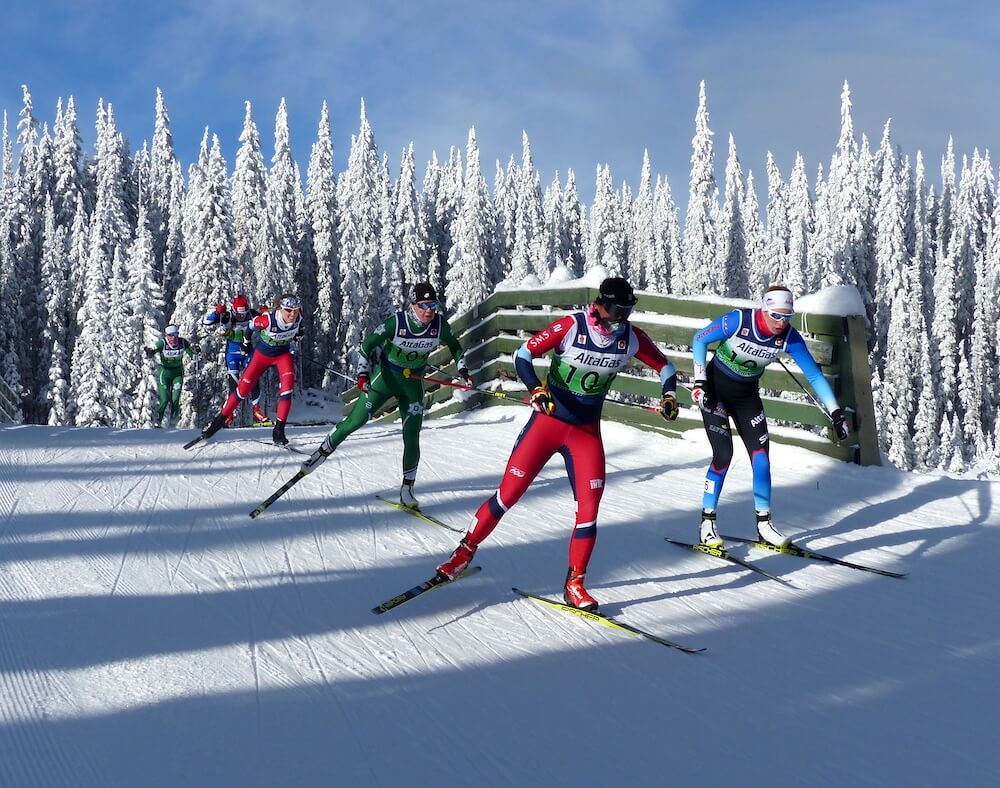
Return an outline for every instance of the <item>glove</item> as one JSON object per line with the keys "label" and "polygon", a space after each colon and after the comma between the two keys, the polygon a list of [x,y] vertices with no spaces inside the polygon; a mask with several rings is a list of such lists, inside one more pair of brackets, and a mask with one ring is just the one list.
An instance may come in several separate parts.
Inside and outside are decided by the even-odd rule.
{"label": "glove", "polygon": [[328,456],[333,453],[333,449],[329,446],[328,437],[320,445],[317,449],[308,459],[304,461],[301,467],[301,471],[307,475],[324,462]]}
{"label": "glove", "polygon": [[474,385],[471,376],[467,367],[463,366],[457,370],[457,376],[467,385],[472,386]]}
{"label": "glove", "polygon": [[830,414],[834,429],[839,439],[844,440],[850,435],[850,429],[846,421],[846,417],[841,408],[837,408]]}
{"label": "glove", "polygon": [[156,353],[157,351],[153,348],[144,347],[143,349],[147,357],[153,357]]}
{"label": "glove", "polygon": [[695,379],[692,391],[692,400],[701,410],[711,410],[707,389],[707,381],[703,379]]}
{"label": "glove", "polygon": [[360,373],[357,378],[356,385],[357,389],[366,394],[370,388],[370,379],[368,373]]}
{"label": "glove", "polygon": [[191,345],[192,352],[196,355],[201,355],[203,351],[200,345],[195,343]]}
{"label": "glove", "polygon": [[242,339],[240,346],[240,352],[244,355],[249,355],[252,349],[251,342],[249,337]]}
{"label": "glove", "polygon": [[676,420],[678,416],[678,406],[676,397],[673,392],[668,392],[663,395],[661,399],[661,414],[664,419],[669,422]]}
{"label": "glove", "polygon": [[221,317],[226,311],[225,305],[221,304],[217,304],[215,307],[215,313]]}
{"label": "glove", "polygon": [[545,386],[538,386],[533,389],[530,396],[530,404],[533,409],[538,412],[547,415],[551,415],[555,409],[555,404]]}

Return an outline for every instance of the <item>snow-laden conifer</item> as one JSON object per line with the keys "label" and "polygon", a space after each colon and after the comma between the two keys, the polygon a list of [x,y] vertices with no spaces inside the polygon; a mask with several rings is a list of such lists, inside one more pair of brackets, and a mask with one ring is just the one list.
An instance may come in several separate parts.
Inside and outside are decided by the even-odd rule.
{"label": "snow-laden conifer", "polygon": [[711,291],[729,297],[749,298],[749,266],[746,250],[746,239],[742,211],[744,196],[744,184],[741,165],[738,158],[734,138],[730,133],[725,174],[725,197],[717,233],[716,265],[713,270]]}
{"label": "snow-laden conifer", "polygon": [[707,108],[705,85],[703,80],[700,85],[699,100],[695,124],[695,134],[692,141],[691,170],[689,184],[689,196],[684,226],[683,245],[683,273],[679,278],[675,272],[674,290],[682,294],[694,294],[707,292],[714,280],[716,237],[714,219],[717,203],[717,186],[714,174],[714,150]]}
{"label": "snow-laden conifer", "polygon": [[751,289],[755,292],[763,292],[772,281],[783,282],[787,278],[790,231],[788,193],[790,187],[786,187],[772,153],[768,150],[766,167],[768,188],[768,201],[766,211],[767,228],[760,252],[754,260],[751,270]]}
{"label": "snow-laden conifer", "polygon": [[607,270],[609,276],[623,276],[622,259],[624,255],[622,240],[620,236],[620,202],[614,193],[609,166],[597,165],[595,195],[590,214],[588,247],[586,257],[587,271],[601,265]]}
{"label": "snow-laden conifer", "polygon": [[154,360],[146,358],[142,348],[152,347],[160,336],[160,329],[165,325],[162,287],[157,283],[154,243],[145,209],[141,205],[136,234],[126,259],[127,289],[125,296],[128,306],[127,329],[121,353],[133,364],[131,386],[133,392],[127,417],[130,425],[136,427],[152,426],[157,404],[157,384]]}
{"label": "snow-laden conifer", "polygon": [[585,226],[582,206],[577,192],[575,173],[570,168],[567,173],[566,187],[563,191],[563,215],[566,236],[560,251],[560,258],[567,268],[571,276],[579,277],[584,270]]}
{"label": "snow-laden conifer", "polygon": [[[267,207],[272,227],[271,247],[272,251],[271,268],[263,281],[261,297],[270,299],[285,291],[299,291],[295,276],[297,266],[298,232],[299,223],[296,208],[299,185],[294,160],[292,156],[286,104],[282,97],[276,114],[274,152],[271,168],[267,178]],[[304,299],[305,313],[311,315],[315,306],[307,302],[314,300],[314,293],[307,293],[307,283],[303,283],[299,297]]]}
{"label": "snow-laden conifer", "polygon": [[446,300],[450,314],[458,315],[485,300],[491,292],[490,279],[490,262],[493,252],[491,247],[489,230],[494,224],[488,190],[480,168],[480,159],[474,126],[469,132],[466,153],[466,170],[460,212],[455,224],[453,235],[454,240],[449,261],[449,278],[446,291]]}
{"label": "snow-laden conifer", "polygon": [[279,285],[272,277],[271,224],[267,209],[267,177],[258,129],[253,117],[252,105],[248,100],[245,104],[244,122],[239,139],[240,146],[237,152],[232,180],[232,193],[235,267],[234,280],[254,301],[268,298]]}

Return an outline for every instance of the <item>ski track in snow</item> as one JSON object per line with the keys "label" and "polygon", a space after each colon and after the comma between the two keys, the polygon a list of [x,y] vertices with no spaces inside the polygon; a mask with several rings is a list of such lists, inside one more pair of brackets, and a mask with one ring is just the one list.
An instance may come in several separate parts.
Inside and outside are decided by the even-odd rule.
{"label": "ski track in snow", "polygon": [[[940,785],[945,774],[966,786],[990,785],[1000,760],[988,743],[998,695],[990,680],[1000,655],[1000,628],[980,587],[998,546],[991,482],[970,482],[840,465],[799,450],[775,448],[775,497],[778,520],[809,548],[911,574],[902,581],[734,545],[733,552],[794,583],[791,589],[740,568],[666,543],[662,536],[695,540],[707,446],[697,435],[674,441],[607,425],[608,482],[588,584],[608,614],[708,652],[688,656],[515,596],[511,586],[559,598],[574,509],[561,458],[555,458],[476,555],[484,572],[376,617],[370,607],[431,576],[460,537],[379,502],[374,494],[395,498],[402,446],[399,424],[363,428],[255,521],[246,513],[297,470],[303,458],[251,441],[220,438],[192,453],[180,450],[184,432],[4,429],[0,469],[0,745],[0,785],[314,785],[335,773],[345,785],[432,785],[451,772],[479,785],[658,784],[666,773],[682,784],[732,783],[734,763],[744,784],[796,785],[807,772],[813,785]],[[424,510],[461,529],[495,488],[524,414],[497,408],[426,423],[417,492]],[[727,533],[752,531],[749,468],[738,446],[720,511]],[[705,761],[705,732],[726,743],[728,758]],[[569,730],[589,738],[570,760],[560,745]],[[761,758],[760,734],[783,744],[783,759]],[[323,428],[296,428],[291,436],[300,446],[319,442]],[[971,538],[983,549],[963,551]]]}

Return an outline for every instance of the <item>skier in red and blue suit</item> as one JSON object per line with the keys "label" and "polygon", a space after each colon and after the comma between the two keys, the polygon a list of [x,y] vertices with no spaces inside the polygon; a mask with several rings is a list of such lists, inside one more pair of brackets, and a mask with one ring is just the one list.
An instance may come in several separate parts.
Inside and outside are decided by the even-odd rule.
{"label": "skier in red and blue suit", "polygon": [[[794,304],[792,292],[780,284],[767,289],[760,308],[736,309],[717,318],[696,333],[693,338],[694,384],[691,397],[701,410],[704,425],[712,450],[712,460],[706,475],[699,540],[709,546],[720,546],[724,543],[716,528],[716,508],[733,454],[733,442],[729,419],[733,418],[751,460],[758,537],[776,546],[785,545],[789,539],[774,527],[771,517],[771,482],[768,427],[759,391],[759,381],[767,366],[785,352],[793,358],[828,411],[838,436],[843,440],[849,433],[845,417],[830,386],[809,351],[800,333],[790,325]],[[708,344],[719,342],[712,360],[706,364]]]}
{"label": "skier in red and blue suit", "polygon": [[[225,356],[228,375],[229,393],[235,392],[243,371],[247,366],[252,353],[252,320],[260,316],[261,312],[250,308],[249,301],[245,295],[239,294],[233,298],[231,308],[227,310],[224,304],[218,304],[204,315],[203,324],[211,328],[219,328],[227,342]],[[260,386],[259,380],[251,393],[251,398],[254,421],[258,424],[269,423],[266,414],[259,408]],[[233,421],[231,415],[227,427]]]}
{"label": "skier in red and blue suit", "polygon": [[276,419],[272,434],[273,442],[280,445],[288,445],[284,430],[290,412],[295,379],[294,354],[292,344],[302,336],[302,311],[300,298],[292,294],[284,294],[276,299],[275,308],[253,319],[250,325],[257,331],[257,338],[248,365],[238,383],[235,391],[231,393],[220,412],[202,432],[204,439],[209,438],[225,425],[228,418],[235,412],[241,401],[249,396],[263,373],[272,365],[277,367],[279,378],[279,388]]}
{"label": "skier in red and blue suit", "polygon": [[[585,610],[596,610],[599,604],[584,587],[584,579],[596,539],[598,511],[605,484],[605,454],[599,425],[603,404],[614,379],[634,357],[659,372],[662,389],[661,413],[669,422],[677,418],[676,370],[644,332],[627,322],[637,298],[627,280],[616,277],[603,280],[596,300],[588,309],[566,315],[533,336],[516,352],[515,371],[531,393],[530,400],[534,412],[518,437],[497,491],[479,507],[471,526],[450,558],[437,571],[451,580],[460,575],[468,566],[479,544],[489,536],[505,512],[517,503],[547,461],[557,452],[563,456],[576,504],[576,522],[569,550],[569,567],[564,587],[564,599],[568,605]],[[533,359],[554,353],[545,384],[535,374]]]}

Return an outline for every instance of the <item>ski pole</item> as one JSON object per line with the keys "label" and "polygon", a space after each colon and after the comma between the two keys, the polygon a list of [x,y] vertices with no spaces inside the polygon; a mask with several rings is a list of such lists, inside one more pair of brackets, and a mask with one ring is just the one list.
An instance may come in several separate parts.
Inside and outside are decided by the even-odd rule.
{"label": "ski pole", "polygon": [[303,478],[308,475],[306,471],[300,469],[295,475],[281,486],[248,515],[252,519],[257,517],[280,497],[283,495]]}
{"label": "ski pole", "polygon": [[482,390],[470,385],[456,383],[440,379],[415,375],[408,368],[404,368],[403,375],[407,378],[434,383],[468,391],[472,391],[501,399],[507,399],[525,404],[530,404],[529,398],[521,398],[502,392],[497,392],[486,390]]}
{"label": "ski pole", "polygon": [[777,361],[799,387],[807,396],[824,414],[833,426],[833,421],[831,415],[821,403],[806,389],[795,375],[791,371],[779,357]]}
{"label": "ski pole", "polygon": [[321,363],[309,358],[300,355],[303,361],[305,361],[332,372],[337,375],[354,384],[356,384],[357,380],[342,372],[333,367]]}

